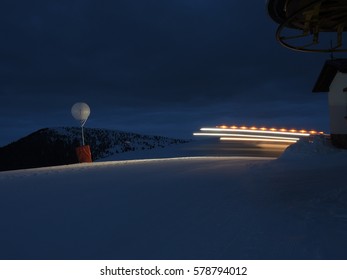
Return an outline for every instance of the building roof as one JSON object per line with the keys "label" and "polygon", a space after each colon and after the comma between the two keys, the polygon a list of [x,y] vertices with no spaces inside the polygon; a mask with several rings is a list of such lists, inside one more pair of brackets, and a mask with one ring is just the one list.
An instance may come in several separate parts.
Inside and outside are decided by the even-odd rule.
{"label": "building roof", "polygon": [[338,72],[347,73],[347,59],[333,59],[325,62],[325,63],[317,80],[313,89],[313,92],[329,92],[329,88],[331,84],[337,73]]}

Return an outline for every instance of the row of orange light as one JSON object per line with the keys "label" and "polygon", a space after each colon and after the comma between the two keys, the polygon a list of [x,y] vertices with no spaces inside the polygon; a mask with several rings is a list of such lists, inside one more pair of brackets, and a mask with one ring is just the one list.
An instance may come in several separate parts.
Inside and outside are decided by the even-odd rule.
{"label": "row of orange light", "polygon": [[311,135],[324,134],[324,132],[319,132],[312,130],[311,131],[305,130],[287,129],[283,128],[279,129],[273,128],[268,128],[270,129],[264,127],[258,128],[254,126],[250,127],[242,126],[218,126],[213,128],[201,128],[199,133],[198,131],[192,135],[199,136],[207,136],[220,137],[220,141],[256,141],[279,142],[294,143],[298,141],[302,137],[307,137]]}
{"label": "row of orange light", "polygon": [[284,132],[301,133],[305,134],[307,133],[312,135],[319,134],[324,134],[324,132],[318,132],[314,130],[304,130],[290,129],[280,128],[282,129],[272,128],[268,128],[262,127],[258,128],[254,126],[250,127],[242,126],[239,127],[234,125],[235,126],[229,126],[223,125],[221,126],[216,126],[216,128],[225,129],[233,129],[252,130],[269,131],[273,131],[273,132],[277,131]]}

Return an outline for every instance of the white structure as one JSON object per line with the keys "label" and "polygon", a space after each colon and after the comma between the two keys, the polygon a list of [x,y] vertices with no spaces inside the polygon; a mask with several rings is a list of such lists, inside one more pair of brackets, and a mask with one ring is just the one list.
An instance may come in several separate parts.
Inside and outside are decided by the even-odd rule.
{"label": "white structure", "polygon": [[337,59],[335,60],[330,60],[326,62],[322,70],[314,88],[312,92],[328,92],[329,107],[330,115],[330,123],[331,141],[336,147],[345,148],[347,149],[347,59]]}

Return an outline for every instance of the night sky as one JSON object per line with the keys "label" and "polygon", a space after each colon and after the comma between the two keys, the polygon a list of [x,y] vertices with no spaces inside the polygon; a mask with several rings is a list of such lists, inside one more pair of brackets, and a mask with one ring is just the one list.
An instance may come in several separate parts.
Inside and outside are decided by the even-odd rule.
{"label": "night sky", "polygon": [[191,138],[193,132],[204,126],[213,126],[222,124],[239,125],[263,125],[279,127],[316,129],[328,131],[328,107],[326,94],[312,94],[312,89],[325,60],[330,58],[325,54],[307,54],[290,51],[280,46],[275,39],[276,24],[268,17],[264,1],[196,0],[20,0],[1,3],[0,84],[0,147],[38,129],[48,127],[78,125],[69,112],[74,102],[87,102],[91,108],[91,115],[85,127],[108,128],[159,135]]}

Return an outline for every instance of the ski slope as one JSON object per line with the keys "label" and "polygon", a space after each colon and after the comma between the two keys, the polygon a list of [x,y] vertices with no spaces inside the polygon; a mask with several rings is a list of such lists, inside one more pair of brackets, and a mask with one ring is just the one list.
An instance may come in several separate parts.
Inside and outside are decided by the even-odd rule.
{"label": "ski slope", "polygon": [[113,161],[14,171],[0,172],[0,221],[1,259],[346,259],[347,238],[347,174],[346,170],[347,152],[333,148],[321,137],[313,143],[302,141],[288,148],[280,158],[240,157],[190,157]]}

